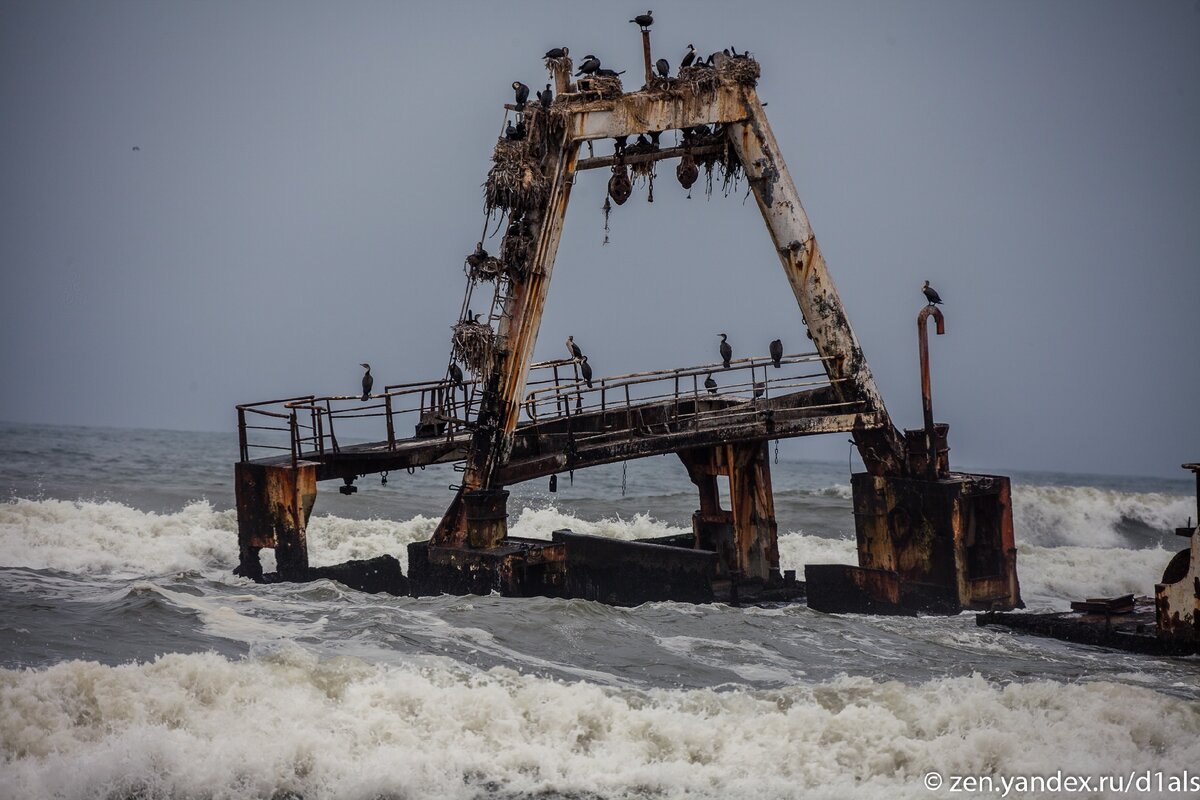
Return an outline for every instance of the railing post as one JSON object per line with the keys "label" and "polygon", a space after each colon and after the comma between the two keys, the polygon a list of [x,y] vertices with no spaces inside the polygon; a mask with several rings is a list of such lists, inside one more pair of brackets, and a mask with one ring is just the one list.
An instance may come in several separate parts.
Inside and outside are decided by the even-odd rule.
{"label": "railing post", "polygon": [[248,449],[246,423],[245,411],[242,407],[238,407],[239,444],[240,460],[244,462],[248,460]]}
{"label": "railing post", "polygon": [[323,413],[319,410],[314,401],[313,406],[316,419],[315,430],[317,438],[317,447],[319,455],[325,456]]}
{"label": "railing post", "polygon": [[290,430],[292,441],[291,458],[293,470],[297,467],[298,461],[299,437],[297,417],[296,411],[293,409],[290,414]]}
{"label": "railing post", "polygon": [[395,436],[393,419],[392,415],[393,414],[391,392],[385,392],[384,396],[385,402],[385,406],[386,424],[389,450],[395,450]]}

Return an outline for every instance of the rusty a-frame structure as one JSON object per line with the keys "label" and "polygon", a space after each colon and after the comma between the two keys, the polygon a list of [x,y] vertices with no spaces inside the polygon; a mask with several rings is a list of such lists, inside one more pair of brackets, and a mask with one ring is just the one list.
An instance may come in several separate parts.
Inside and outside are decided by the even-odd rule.
{"label": "rusty a-frame structure", "polygon": [[[378,408],[387,422],[387,440],[355,447],[337,445],[335,398],[295,397],[273,412],[264,404],[241,407],[242,461],[238,466],[239,528],[245,574],[256,575],[258,547],[276,547],[282,576],[302,579],[308,572],[304,530],[318,479],[342,478],[348,491],[357,475],[461,459],[462,483],[431,540],[409,546],[409,590],[415,593],[499,591],[510,595],[548,594],[629,604],[654,599],[787,598],[802,595],[805,587],[780,571],[767,443],[772,439],[836,432],[850,432],[868,471],[852,478],[860,566],[810,566],[806,573],[810,605],[831,610],[952,610],[1019,606],[1008,479],[949,472],[944,425],[903,433],[893,425],[850,324],[756,91],[758,64],[747,56],[723,57],[664,79],[650,73],[649,34],[643,30],[646,86],[626,94],[616,76],[594,75],[572,82],[570,58],[547,59],[556,87],[554,100],[518,108],[520,120],[498,144],[487,188],[488,211],[505,214],[508,224],[498,257],[479,250],[468,260],[469,290],[486,283],[494,289],[488,312],[463,315],[455,331],[455,356],[475,374],[468,386],[452,374],[440,381],[390,387],[355,410]],[[711,171],[744,177],[752,190],[816,351],[585,381],[575,361],[532,363],[575,175],[583,170],[611,167],[610,195],[620,204],[629,193],[627,170],[647,172],[655,163],[678,158],[680,181],[690,186],[701,162]],[[505,485],[588,466],[671,452],[678,453],[700,495],[691,535],[644,542],[617,542],[560,530],[549,542],[508,536]],[[289,419],[291,456],[250,460],[246,433],[248,412]],[[397,438],[393,425],[401,399],[421,394],[415,438]],[[612,156],[581,158],[581,145],[611,139],[617,144]],[[717,478],[729,479],[731,509],[721,508]],[[682,131],[681,146],[659,147],[659,134]],[[700,386],[700,375],[720,372],[725,387]],[[553,371],[553,377],[531,381],[532,370]]]}

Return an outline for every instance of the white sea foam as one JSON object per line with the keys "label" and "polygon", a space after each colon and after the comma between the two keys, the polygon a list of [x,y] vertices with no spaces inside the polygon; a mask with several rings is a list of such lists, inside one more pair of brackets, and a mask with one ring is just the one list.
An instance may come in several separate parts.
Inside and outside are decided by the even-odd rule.
{"label": "white sea foam", "polygon": [[264,657],[235,662],[213,654],[165,656],[151,663],[113,667],[75,661],[36,671],[0,671],[0,737],[5,759],[3,793],[10,797],[268,797],[294,793],[308,798],[575,796],[582,797],[929,797],[921,778],[929,769],[948,774],[1050,774],[1059,769],[1090,776],[1159,768],[1176,772],[1200,762],[1200,712],[1193,706],[1140,687],[1102,682],[1067,684],[1045,681],[997,686],[979,677],[940,679],[913,686],[858,677],[777,690],[634,690],[549,680],[498,668],[482,673],[456,665],[378,666],[343,657],[322,661],[293,646]]}
{"label": "white sea foam", "polygon": [[1131,541],[1120,529],[1122,525],[1142,526],[1165,534],[1184,524],[1187,517],[1195,514],[1195,500],[1187,496],[1156,493],[1133,493],[1089,487],[1065,487],[1017,484],[1013,488],[1014,528],[1018,542],[1047,546],[1070,545],[1089,547],[1139,547],[1149,545],[1149,541]]}

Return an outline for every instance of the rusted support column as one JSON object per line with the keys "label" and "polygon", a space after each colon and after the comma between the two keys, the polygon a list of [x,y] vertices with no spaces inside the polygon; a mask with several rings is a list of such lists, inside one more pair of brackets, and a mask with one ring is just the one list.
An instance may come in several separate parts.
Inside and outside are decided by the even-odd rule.
{"label": "rusted support column", "polygon": [[[769,458],[766,442],[750,442],[680,451],[679,455],[699,493],[701,508],[692,516],[697,548],[713,550],[718,553],[720,573],[737,575],[740,579],[768,581],[779,566],[777,532],[770,475]],[[721,509],[717,484],[718,475],[729,478],[731,510]]]}
{"label": "rusted support column", "polygon": [[726,462],[730,477],[730,493],[739,571],[748,579],[767,581],[779,567],[777,533],[770,473],[768,447],[767,442],[727,444]]}
{"label": "rusted support column", "polygon": [[743,166],[815,346],[825,360],[826,369],[836,391],[844,401],[862,401],[865,410],[883,415],[883,425],[854,431],[854,440],[869,472],[875,475],[899,475],[905,473],[905,454],[900,434],[887,417],[885,407],[861,348],[855,336],[816,241],[796,189],[754,90],[743,90],[744,120],[727,126],[729,140]]}
{"label": "rusted support column", "polygon": [[463,497],[466,525],[467,543],[471,548],[484,549],[498,546],[507,536],[507,518],[506,503],[510,492],[501,489],[465,491]]}
{"label": "rusted support column", "polygon": [[263,578],[258,552],[265,547],[275,548],[278,573],[284,580],[303,580],[308,570],[306,527],[315,501],[317,464],[299,461],[297,467],[256,465],[251,463],[235,464],[235,490],[238,518],[240,561],[237,573],[255,580]]}
{"label": "rusted support column", "polygon": [[650,39],[650,31],[644,28],[641,30],[643,49],[645,82],[645,86],[649,86],[652,80],[653,75],[652,70],[652,61]]}

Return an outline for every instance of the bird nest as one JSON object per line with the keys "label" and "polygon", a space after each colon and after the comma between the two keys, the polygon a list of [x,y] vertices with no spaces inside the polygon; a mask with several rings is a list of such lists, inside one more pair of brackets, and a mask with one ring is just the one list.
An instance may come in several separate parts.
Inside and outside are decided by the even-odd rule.
{"label": "bird nest", "polygon": [[453,326],[452,343],[452,355],[455,360],[466,365],[477,377],[490,371],[492,354],[495,348],[496,336],[490,326],[471,320],[463,320]]}
{"label": "bird nest", "polygon": [[718,65],[716,71],[722,80],[754,87],[761,73],[760,66],[756,60],[747,56],[727,58]]}
{"label": "bird nest", "polygon": [[563,56],[559,58],[545,58],[545,67],[553,74],[557,74],[564,71],[569,77],[573,69],[573,60],[568,56]]}
{"label": "bird nest", "polygon": [[696,95],[706,94],[710,95],[715,94],[720,79],[715,68],[704,66],[691,65],[681,69],[672,88],[679,90],[684,90]]}
{"label": "bird nest", "polygon": [[617,99],[624,95],[623,85],[619,76],[611,75],[595,75],[579,79],[577,83],[577,89],[583,99],[593,99],[597,96],[601,99]]}
{"label": "bird nest", "polygon": [[528,140],[516,140],[500,139],[496,145],[493,158],[493,165],[489,171],[485,185],[485,210],[488,215],[497,209],[518,213],[544,205],[549,187],[537,161],[531,153]]}
{"label": "bird nest", "polygon": [[504,238],[501,247],[501,256],[504,263],[505,274],[512,280],[518,280],[524,278],[528,273],[530,257],[535,245],[534,237],[529,234],[507,233]]}
{"label": "bird nest", "polygon": [[481,281],[493,281],[501,275],[505,273],[505,264],[499,259],[495,257],[490,257],[471,263],[470,259],[466,263],[466,271],[472,280]]}

